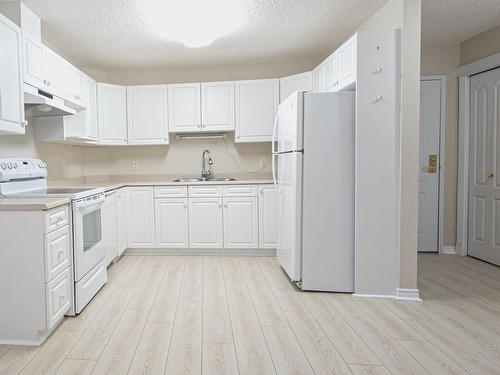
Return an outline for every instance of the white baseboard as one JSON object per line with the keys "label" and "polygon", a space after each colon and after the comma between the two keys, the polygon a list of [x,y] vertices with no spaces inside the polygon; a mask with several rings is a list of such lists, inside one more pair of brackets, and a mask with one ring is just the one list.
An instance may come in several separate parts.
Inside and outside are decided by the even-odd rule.
{"label": "white baseboard", "polygon": [[441,254],[448,255],[457,255],[456,246],[442,246],[441,249]]}
{"label": "white baseboard", "polygon": [[124,254],[129,255],[228,255],[235,256],[239,255],[244,256],[276,256],[276,249],[187,249],[165,248],[130,248],[125,250]]}
{"label": "white baseboard", "polygon": [[419,295],[419,290],[417,289],[411,289],[397,288],[396,293],[395,299],[399,300],[408,301],[422,301],[422,300]]}
{"label": "white baseboard", "polygon": [[355,293],[351,295],[354,297],[363,298],[371,298],[390,299],[394,299],[397,297],[393,295],[385,295],[367,294],[363,294]]}

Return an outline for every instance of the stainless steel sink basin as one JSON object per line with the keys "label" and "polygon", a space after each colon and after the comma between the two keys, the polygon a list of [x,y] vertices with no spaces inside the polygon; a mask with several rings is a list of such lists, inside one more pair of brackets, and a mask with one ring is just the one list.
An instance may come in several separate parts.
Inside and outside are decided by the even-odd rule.
{"label": "stainless steel sink basin", "polygon": [[198,177],[200,178],[194,177],[192,178],[183,178],[174,180],[174,182],[218,182],[231,181],[235,181],[235,179],[233,178],[212,178],[210,177],[206,178]]}

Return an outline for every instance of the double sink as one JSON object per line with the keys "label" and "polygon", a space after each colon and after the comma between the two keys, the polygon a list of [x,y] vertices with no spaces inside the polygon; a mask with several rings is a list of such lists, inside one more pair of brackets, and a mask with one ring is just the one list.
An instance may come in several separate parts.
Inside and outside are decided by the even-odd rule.
{"label": "double sink", "polygon": [[190,178],[183,178],[174,180],[174,182],[220,182],[235,181],[235,179],[233,178],[224,178],[206,177],[194,177]]}

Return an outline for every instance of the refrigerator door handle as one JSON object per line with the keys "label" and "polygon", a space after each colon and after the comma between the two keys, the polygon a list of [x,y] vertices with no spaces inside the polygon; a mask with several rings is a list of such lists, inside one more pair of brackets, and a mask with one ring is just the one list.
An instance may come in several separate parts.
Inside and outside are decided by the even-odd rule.
{"label": "refrigerator door handle", "polygon": [[275,189],[276,193],[278,189],[276,174],[275,160],[278,155],[273,153],[272,156],[272,172],[273,182]]}
{"label": "refrigerator door handle", "polygon": [[276,147],[275,149],[276,135],[276,131],[278,126],[279,120],[279,108],[278,111],[276,115],[273,127],[272,138],[272,152],[273,154],[277,152]]}

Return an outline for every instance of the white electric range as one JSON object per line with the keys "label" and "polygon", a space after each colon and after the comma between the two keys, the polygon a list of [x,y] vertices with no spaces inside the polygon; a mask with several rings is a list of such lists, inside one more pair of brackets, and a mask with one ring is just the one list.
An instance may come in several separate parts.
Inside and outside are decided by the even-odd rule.
{"label": "white electric range", "polygon": [[0,196],[12,198],[41,197],[64,197],[71,200],[72,218],[72,231],[73,251],[72,262],[74,286],[73,295],[73,303],[69,315],[79,314],[88,303],[107,281],[107,270],[105,260],[105,249],[102,245],[102,215],[101,210],[105,199],[104,188],[100,187],[78,188],[55,188],[47,187],[47,165],[42,161],[37,159],[23,158],[0,158]]}

